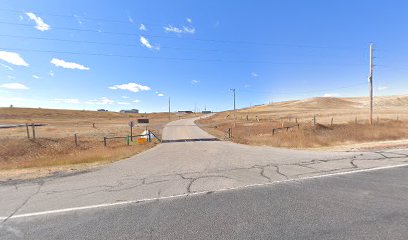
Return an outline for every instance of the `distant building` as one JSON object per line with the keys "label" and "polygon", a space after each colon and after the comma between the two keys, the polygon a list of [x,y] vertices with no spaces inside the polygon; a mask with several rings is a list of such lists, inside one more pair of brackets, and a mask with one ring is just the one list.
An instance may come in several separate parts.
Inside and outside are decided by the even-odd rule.
{"label": "distant building", "polygon": [[101,112],[108,112],[108,110],[104,109],[99,109],[96,111]]}
{"label": "distant building", "polygon": [[194,112],[192,111],[188,111],[190,110],[185,111],[181,110],[183,111],[178,111],[178,113],[184,113],[191,114]]}
{"label": "distant building", "polygon": [[139,113],[139,110],[137,109],[132,109],[128,110],[121,110],[120,113]]}
{"label": "distant building", "polygon": [[203,114],[208,114],[212,113],[212,111],[206,110],[202,111]]}

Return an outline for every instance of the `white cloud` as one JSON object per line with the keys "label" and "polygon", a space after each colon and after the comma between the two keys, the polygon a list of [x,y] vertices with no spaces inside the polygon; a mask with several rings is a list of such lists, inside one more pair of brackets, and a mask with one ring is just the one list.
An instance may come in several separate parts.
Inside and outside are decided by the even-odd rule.
{"label": "white cloud", "polygon": [[194,34],[196,30],[195,29],[194,27],[189,27],[183,26],[184,31],[185,33]]}
{"label": "white cloud", "polygon": [[338,97],[341,95],[338,93],[326,93],[322,96],[325,97]]}
{"label": "white cloud", "polygon": [[79,104],[80,102],[80,100],[75,98],[57,98],[53,100],[55,101],[53,102],[62,103],[75,104]]}
{"label": "white cloud", "polygon": [[182,33],[183,31],[183,30],[176,27],[174,27],[170,25],[169,25],[165,27],[164,26],[164,30],[167,32]]}
{"label": "white cloud", "polygon": [[40,77],[36,75],[32,75],[32,77],[36,79],[40,79]]}
{"label": "white cloud", "polygon": [[188,23],[192,23],[192,19],[190,18],[186,18],[186,20]]}
{"label": "white cloud", "polygon": [[89,104],[104,105],[109,105],[114,103],[114,101],[109,99],[106,97],[100,97],[102,98],[91,100],[84,103]]}
{"label": "white cloud", "polygon": [[68,69],[73,69],[86,70],[90,70],[90,68],[77,63],[71,62],[67,62],[63,60],[55,58],[54,57],[51,61],[51,63],[58,67],[60,67]]}
{"label": "white cloud", "polygon": [[55,73],[51,70],[49,72],[49,76],[54,77]]}
{"label": "white cloud", "polygon": [[251,74],[252,77],[258,77],[259,75],[257,73],[253,72]]}
{"label": "white cloud", "polygon": [[35,21],[36,25],[35,28],[41,31],[45,31],[50,29],[50,26],[44,22],[41,18],[37,16],[34,13],[28,12],[26,14],[31,20]]}
{"label": "white cloud", "polygon": [[19,15],[19,20],[21,21],[25,20],[24,19],[23,15]]}
{"label": "white cloud", "polygon": [[14,76],[8,75],[7,78],[10,79],[16,79],[16,77]]}
{"label": "white cloud", "polygon": [[134,23],[134,21],[129,15],[128,18],[129,23]]}
{"label": "white cloud", "polygon": [[[165,32],[170,32],[179,34],[183,33],[194,34],[196,30],[193,26],[187,26],[177,27],[170,25],[164,27]],[[192,20],[189,18],[187,18],[187,22],[192,23]]]}
{"label": "white cloud", "polygon": [[121,96],[121,98],[126,99],[130,98],[127,96]]}
{"label": "white cloud", "polygon": [[140,24],[139,30],[142,31],[147,31],[147,29],[145,25],[144,24]]}
{"label": "white cloud", "polygon": [[159,47],[155,47],[152,45],[150,43],[145,37],[141,36],[140,39],[141,44],[146,47],[150,49],[154,49],[159,50],[161,49]]}
{"label": "white cloud", "polygon": [[25,90],[29,89],[28,87],[20,83],[5,83],[0,85],[0,88],[10,89],[17,90]]}
{"label": "white cloud", "polygon": [[132,92],[147,91],[151,89],[150,87],[141,85],[136,83],[132,83],[134,82],[130,83],[118,85],[115,85],[108,88],[115,90],[119,89],[123,90],[127,90]]}
{"label": "white cloud", "polygon": [[251,86],[249,84],[245,84],[244,86],[245,88],[249,88]]}
{"label": "white cloud", "polygon": [[135,100],[134,100],[131,102],[138,103],[141,101],[137,99]]}
{"label": "white cloud", "polygon": [[[19,54],[14,52],[0,51],[0,60],[2,60],[14,65],[23,66],[29,66],[29,65]],[[2,66],[6,66],[8,65],[4,65]]]}
{"label": "white cloud", "polygon": [[192,80],[191,83],[193,84],[197,84],[201,82],[198,80]]}
{"label": "white cloud", "polygon": [[157,96],[162,97],[165,95],[161,93],[158,93]]}
{"label": "white cloud", "polygon": [[388,87],[386,86],[379,86],[378,89],[380,91],[388,89]]}
{"label": "white cloud", "polygon": [[15,70],[11,67],[5,64],[1,63],[0,64],[0,65],[6,69],[7,70],[12,71]]}
{"label": "white cloud", "polygon": [[130,103],[126,102],[117,102],[117,104],[122,105],[130,105]]}

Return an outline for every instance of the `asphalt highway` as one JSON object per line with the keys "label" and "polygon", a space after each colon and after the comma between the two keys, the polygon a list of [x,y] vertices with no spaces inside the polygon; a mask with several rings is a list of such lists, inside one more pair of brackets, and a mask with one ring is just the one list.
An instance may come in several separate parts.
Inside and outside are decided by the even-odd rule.
{"label": "asphalt highway", "polygon": [[325,239],[370,240],[379,239],[406,240],[408,235],[408,166],[389,169],[285,182],[269,185],[181,197],[71,212],[13,219],[4,224],[0,230],[0,239],[169,239],[293,239],[306,240]]}

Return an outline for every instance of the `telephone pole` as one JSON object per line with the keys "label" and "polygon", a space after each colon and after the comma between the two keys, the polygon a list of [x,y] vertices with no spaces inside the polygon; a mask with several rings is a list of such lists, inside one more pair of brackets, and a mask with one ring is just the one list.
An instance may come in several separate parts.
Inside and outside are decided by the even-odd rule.
{"label": "telephone pole", "polygon": [[234,89],[230,89],[232,92],[233,90],[234,105],[234,129],[236,126],[236,100],[235,91],[235,87]]}
{"label": "telephone pole", "polygon": [[373,70],[374,66],[373,61],[374,58],[373,53],[373,45],[371,42],[369,52],[370,57],[369,62],[369,75],[368,79],[369,85],[369,89],[370,107],[370,119],[369,121],[371,125],[373,122]]}
{"label": "telephone pole", "polygon": [[171,104],[170,100],[170,97],[169,95],[168,106],[169,120],[171,119],[171,113],[170,102]]}

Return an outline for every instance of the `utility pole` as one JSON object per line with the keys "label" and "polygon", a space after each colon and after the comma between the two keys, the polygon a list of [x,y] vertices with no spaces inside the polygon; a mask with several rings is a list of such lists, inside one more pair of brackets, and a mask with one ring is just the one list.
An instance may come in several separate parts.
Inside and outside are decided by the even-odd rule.
{"label": "utility pole", "polygon": [[233,90],[234,105],[234,129],[236,126],[236,102],[235,87],[234,89],[230,89],[232,92]]}
{"label": "utility pole", "polygon": [[368,80],[369,84],[369,88],[370,106],[370,116],[369,121],[371,125],[373,122],[373,70],[374,66],[373,61],[374,58],[373,53],[373,45],[371,42],[369,52],[370,57],[369,62],[369,75]]}
{"label": "utility pole", "polygon": [[170,105],[171,107],[170,102],[171,104],[170,100],[170,96],[169,95],[168,105],[169,119],[170,121],[171,117],[171,108]]}

